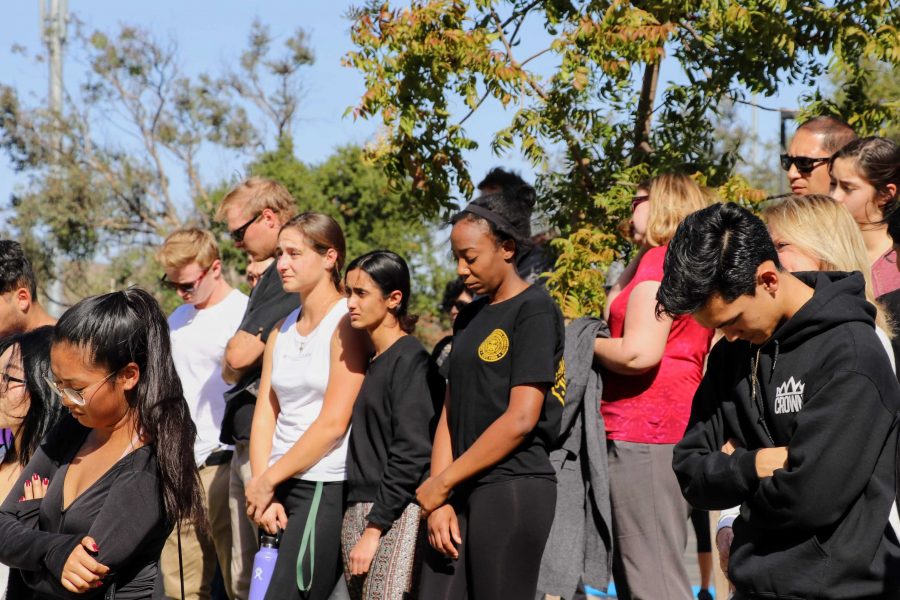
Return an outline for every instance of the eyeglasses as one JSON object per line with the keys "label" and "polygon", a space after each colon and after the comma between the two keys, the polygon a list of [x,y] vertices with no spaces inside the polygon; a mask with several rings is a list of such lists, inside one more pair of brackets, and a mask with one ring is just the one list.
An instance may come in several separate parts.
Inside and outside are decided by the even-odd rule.
{"label": "eyeglasses", "polygon": [[251,218],[251,219],[241,226],[234,230],[230,231],[230,235],[234,242],[239,243],[243,241],[246,231],[262,214],[262,212],[258,212],[258,213]]}
{"label": "eyeglasses", "polygon": [[787,154],[780,155],[780,165],[784,171],[789,171],[792,164],[796,166],[798,171],[802,173],[810,173],[817,167],[830,161],[832,157],[826,157],[816,158],[801,156],[792,156]]}
{"label": "eyeglasses", "polygon": [[26,383],[25,380],[12,376],[6,373],[0,373],[0,394],[5,394],[9,391],[10,383],[16,383],[24,385]]}
{"label": "eyeglasses", "polygon": [[[42,376],[49,386],[53,394],[61,398],[64,397],[74,404],[81,406],[85,406],[88,401],[92,398],[101,385],[105,383],[119,371],[113,371],[101,380],[87,386],[81,390],[77,390],[73,388],[62,387],[48,374]],[[87,389],[94,386],[98,386],[87,400],[83,394]]]}
{"label": "eyeglasses", "polygon": [[636,196],[633,196],[631,202],[631,212],[633,213],[639,205],[649,200],[649,195],[640,195]]}
{"label": "eyeglasses", "polygon": [[180,291],[183,295],[192,295],[199,283],[211,267],[207,267],[200,275],[197,279],[192,282],[186,283],[178,283],[167,280],[164,274],[160,279],[161,284],[167,288],[176,292]]}

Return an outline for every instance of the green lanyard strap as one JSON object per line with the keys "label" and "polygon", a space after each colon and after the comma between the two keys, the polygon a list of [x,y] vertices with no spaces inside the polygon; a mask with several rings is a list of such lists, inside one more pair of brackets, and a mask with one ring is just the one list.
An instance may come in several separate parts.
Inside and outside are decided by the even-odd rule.
{"label": "green lanyard strap", "polygon": [[[315,566],[315,525],[324,485],[322,481],[317,481],[309,513],[302,536],[297,562],[297,586],[301,592],[308,592],[312,585]],[[310,566],[309,577],[309,581],[304,583],[305,578],[303,564],[308,549]]]}

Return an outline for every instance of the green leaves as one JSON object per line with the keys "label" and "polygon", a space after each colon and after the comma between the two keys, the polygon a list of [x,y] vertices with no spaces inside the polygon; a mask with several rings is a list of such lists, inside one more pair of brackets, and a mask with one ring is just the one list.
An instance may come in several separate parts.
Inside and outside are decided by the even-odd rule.
{"label": "green leaves", "polygon": [[[895,97],[874,99],[862,91],[869,85],[864,60],[898,64],[897,12],[888,0],[847,0],[837,3],[803,0],[655,0],[640,3],[627,0],[476,1],[419,0],[399,9],[386,2],[357,8],[351,34],[355,47],[344,62],[363,73],[367,90],[353,111],[354,117],[380,119],[385,129],[366,152],[386,173],[394,189],[409,192],[414,207],[426,214],[445,212],[473,192],[464,152],[475,144],[461,126],[488,101],[511,108],[490,134],[490,147],[497,156],[515,147],[538,169],[541,206],[566,238],[558,243],[562,261],[549,283],[570,316],[595,309],[603,294],[597,268],[628,245],[613,233],[621,218],[619,198],[641,176],[672,169],[701,174],[725,196],[756,197],[730,177],[737,159],[734,148],[723,148],[714,126],[724,101],[741,100],[745,91],[765,96],[774,94],[785,81],[820,87],[826,69],[822,57],[831,56],[831,68],[844,73],[843,95],[836,99],[810,98],[809,110],[839,113],[865,133],[898,119]],[[656,92],[658,65],[663,60],[676,61],[689,81]],[[546,33],[547,46],[522,52],[523,31]],[[533,70],[532,59],[551,54],[552,72]],[[457,114],[451,107],[466,107]]]}

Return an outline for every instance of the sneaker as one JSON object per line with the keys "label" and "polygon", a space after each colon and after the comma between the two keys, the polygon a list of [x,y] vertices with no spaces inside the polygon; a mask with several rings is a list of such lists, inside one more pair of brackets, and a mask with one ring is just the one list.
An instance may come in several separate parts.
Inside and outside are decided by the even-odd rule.
{"label": "sneaker", "polygon": [[707,589],[703,588],[698,591],[697,596],[697,600],[714,600],[712,595]]}

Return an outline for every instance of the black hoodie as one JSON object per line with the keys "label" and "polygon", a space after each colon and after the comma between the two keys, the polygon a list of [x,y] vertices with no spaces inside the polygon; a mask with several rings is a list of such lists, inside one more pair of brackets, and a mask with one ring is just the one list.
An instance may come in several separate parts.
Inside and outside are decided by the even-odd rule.
{"label": "black hoodie", "polygon": [[[694,398],[691,418],[684,437],[675,447],[673,465],[685,498],[696,508],[716,510],[741,504],[740,517],[735,520],[728,575],[738,590],[748,598],[831,599],[900,598],[900,545],[887,520],[895,497],[900,391],[886,353],[874,330],[874,307],[865,300],[862,274],[822,273],[795,274],[815,291],[813,297],[761,347],[744,342],[719,342],[710,354],[706,374]],[[789,454],[787,467],[760,481],[755,472],[755,449],[787,445]],[[730,437],[744,445],[729,456],[719,450]],[[755,379],[757,393],[750,392]]]}

